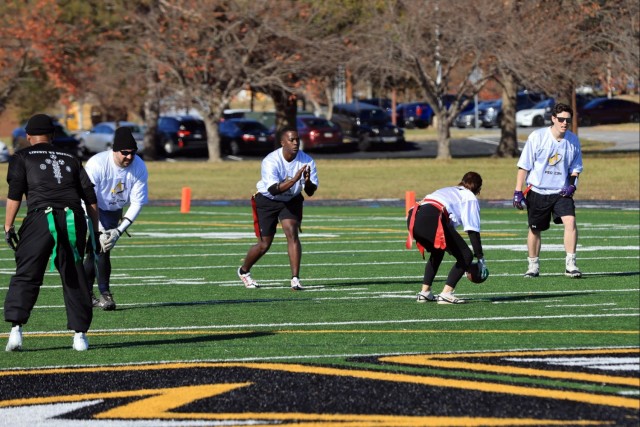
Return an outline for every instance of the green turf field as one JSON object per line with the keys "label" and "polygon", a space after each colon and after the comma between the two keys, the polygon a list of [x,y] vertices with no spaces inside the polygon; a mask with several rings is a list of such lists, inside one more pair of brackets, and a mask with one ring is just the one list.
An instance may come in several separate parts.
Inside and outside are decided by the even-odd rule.
{"label": "green turf field", "polygon": [[[95,309],[88,353],[71,351],[72,334],[65,330],[66,321],[58,273],[47,273],[38,302],[24,331],[23,352],[0,353],[0,374],[46,367],[71,368],[155,364],[159,362],[201,363],[242,369],[249,365],[289,374],[290,366],[317,376],[356,372],[354,378],[394,375],[442,379],[434,385],[448,387],[448,381],[461,381],[532,390],[543,398],[560,393],[554,402],[568,400],[589,406],[591,397],[611,403],[593,413],[568,410],[566,417],[607,420],[619,425],[636,423],[639,391],[640,283],[639,210],[578,209],[579,242],[577,263],[583,273],[582,280],[564,277],[564,252],[560,225],[543,233],[540,278],[523,280],[526,267],[526,214],[509,208],[482,208],[482,239],[491,278],[479,286],[462,278],[456,294],[469,300],[466,305],[417,304],[415,297],[420,288],[424,265],[418,250],[404,248],[407,235],[403,207],[335,207],[306,205],[301,238],[303,246],[301,279],[307,290],[293,293],[289,288],[290,273],[284,235],[280,230],[269,253],[252,270],[253,277],[262,285],[262,289],[244,289],[235,272],[253,241],[251,208],[227,206],[193,207],[189,214],[181,214],[178,207],[146,207],[130,231],[132,238],[122,237],[113,251],[112,291],[118,308],[113,313]],[[582,358],[624,357],[634,368],[619,376],[613,371],[599,371],[600,377],[582,366],[561,374],[542,374],[540,354]],[[15,265],[10,248],[0,248],[0,296],[3,300]],[[434,285],[434,293],[440,292],[452,258],[447,255]],[[532,357],[539,360],[527,368],[509,366]],[[467,416],[489,417],[482,410],[469,406]],[[405,424],[384,423],[380,425],[434,425],[429,420],[414,424],[411,419]],[[181,385],[198,383],[198,374],[181,380]],[[412,417],[425,409],[409,408],[401,414]],[[510,395],[530,396],[529,392],[504,392]],[[358,425],[379,425],[363,418]],[[10,325],[1,336],[3,349]],[[392,410],[372,410],[376,413],[394,414]],[[332,411],[314,407],[308,412]],[[360,416],[369,412],[351,408]],[[0,389],[7,385],[0,375]],[[509,419],[526,415],[506,414]],[[482,357],[493,362],[478,363]],[[355,386],[339,386],[352,391]],[[531,413],[539,421],[543,415]],[[561,417],[549,409],[552,417]]]}

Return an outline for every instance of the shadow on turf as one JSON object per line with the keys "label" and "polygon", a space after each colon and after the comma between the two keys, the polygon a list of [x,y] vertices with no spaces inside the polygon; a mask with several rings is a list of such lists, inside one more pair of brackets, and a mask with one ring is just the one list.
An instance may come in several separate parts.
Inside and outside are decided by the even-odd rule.
{"label": "shadow on turf", "polygon": [[536,300],[540,300],[552,298],[557,298],[579,296],[583,296],[589,294],[589,292],[573,292],[569,293],[555,293],[549,294],[527,295],[510,296],[502,297],[476,298],[470,299],[469,302],[477,301],[475,302],[485,301],[494,302],[513,301]]}
{"label": "shadow on turf", "polygon": [[126,307],[118,306],[117,311],[133,310],[138,309],[162,308],[171,307],[179,307],[190,306],[207,305],[230,304],[262,303],[293,301],[299,301],[302,299],[296,298],[267,298],[263,299],[223,300],[209,300],[201,301],[179,302],[150,303],[148,304],[137,304],[134,306],[130,306]]}
{"label": "shadow on turf", "polygon": [[[198,336],[187,338],[165,339],[137,341],[131,341],[119,343],[101,344],[92,344],[92,340],[97,339],[92,337],[89,331],[88,336],[90,341],[89,350],[124,348],[160,345],[193,344],[209,342],[224,341],[237,339],[258,338],[273,335],[273,332],[246,332],[215,334]],[[71,348],[71,345],[62,347],[62,346],[32,349],[23,349],[19,352],[32,352],[58,350],[67,350]]]}
{"label": "shadow on turf", "polygon": [[165,345],[188,344],[222,341],[238,339],[257,338],[274,335],[272,332],[248,332],[244,333],[240,332],[238,333],[228,333],[199,336],[187,338],[165,339],[146,341],[139,341],[105,344],[99,344],[90,346],[90,349],[101,349],[124,348],[142,346]]}

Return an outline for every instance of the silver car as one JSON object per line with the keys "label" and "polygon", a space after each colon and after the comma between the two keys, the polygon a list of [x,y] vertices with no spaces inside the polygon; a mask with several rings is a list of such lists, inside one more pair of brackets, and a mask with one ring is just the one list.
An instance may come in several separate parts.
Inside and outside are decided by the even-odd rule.
{"label": "silver car", "polygon": [[118,127],[127,127],[131,128],[133,136],[136,141],[138,149],[138,153],[142,153],[144,148],[144,132],[141,126],[131,122],[122,121],[118,122],[102,122],[97,124],[90,130],[78,135],[82,149],[86,155],[98,153],[112,148],[115,132]]}

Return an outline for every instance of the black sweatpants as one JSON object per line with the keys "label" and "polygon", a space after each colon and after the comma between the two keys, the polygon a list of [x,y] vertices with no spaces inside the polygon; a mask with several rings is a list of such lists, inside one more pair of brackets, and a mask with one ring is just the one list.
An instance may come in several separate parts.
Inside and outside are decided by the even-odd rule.
{"label": "black sweatpants", "polygon": [[[419,209],[416,215],[413,232],[414,239],[422,245],[426,251],[430,252],[430,256],[425,267],[423,282],[425,284],[431,285],[438,271],[440,265],[444,257],[445,251],[455,257],[456,261],[449,272],[446,282],[450,286],[455,288],[458,282],[468,269],[473,260],[473,254],[466,242],[446,218],[442,217],[440,210],[430,204],[427,204],[416,207]],[[446,243],[446,250],[438,249],[434,248],[434,243],[439,220],[442,224]]]}
{"label": "black sweatpants", "polygon": [[[37,299],[55,242],[49,230],[47,215],[44,210],[39,209],[28,213],[18,232],[19,240],[15,253],[16,265],[16,273],[11,278],[4,305],[5,321],[26,325]],[[67,328],[71,330],[85,332],[89,329],[92,319],[92,306],[81,261],[75,261],[67,231],[66,212],[62,209],[53,209],[53,216],[58,238],[55,265],[61,277],[67,318]],[[84,212],[74,212],[77,252],[80,256],[84,253],[87,229]]]}

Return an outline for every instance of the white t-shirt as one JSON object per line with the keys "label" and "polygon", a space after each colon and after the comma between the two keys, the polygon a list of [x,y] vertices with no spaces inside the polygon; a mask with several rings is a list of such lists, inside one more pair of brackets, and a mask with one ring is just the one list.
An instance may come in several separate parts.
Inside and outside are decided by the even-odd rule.
{"label": "white t-shirt", "polygon": [[131,203],[125,216],[133,222],[138,215],[143,205],[148,202],[148,173],[144,161],[136,154],[133,161],[128,167],[124,168],[117,166],[114,159],[113,150],[107,150],[91,157],[84,167],[95,187],[99,210],[114,211],[122,209],[127,203]]}
{"label": "white t-shirt", "polygon": [[525,183],[532,186],[532,190],[540,194],[556,194],[569,183],[569,176],[573,173],[582,173],[583,167],[581,148],[578,137],[570,131],[566,131],[564,137],[558,142],[551,132],[551,127],[539,129],[531,133],[524,147],[517,165],[519,168],[529,171]]}
{"label": "white t-shirt", "polygon": [[468,189],[462,186],[442,188],[426,196],[425,199],[432,199],[444,205],[449,214],[449,218],[454,227],[462,225],[464,231],[473,231],[480,232],[480,207],[476,195]]}
{"label": "white t-shirt", "polygon": [[268,190],[269,187],[288,178],[293,178],[300,169],[306,165],[310,166],[310,181],[317,186],[319,185],[315,161],[308,155],[302,151],[298,151],[296,157],[289,163],[283,156],[283,149],[279,148],[266,156],[263,160],[261,166],[261,179],[257,184],[257,190],[264,196],[270,199],[278,201],[288,201],[302,192],[304,185],[304,177],[302,177],[288,190],[283,193],[274,196]]}

